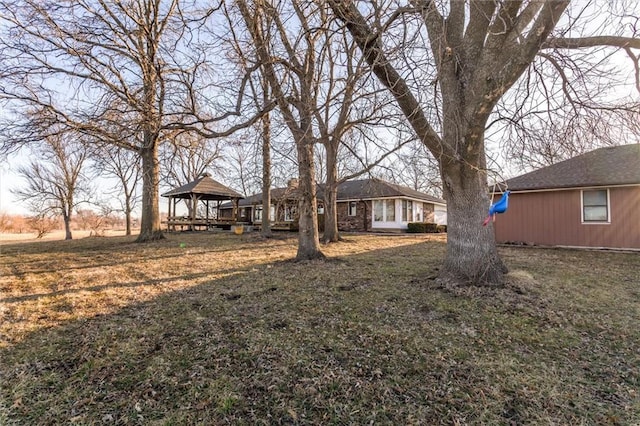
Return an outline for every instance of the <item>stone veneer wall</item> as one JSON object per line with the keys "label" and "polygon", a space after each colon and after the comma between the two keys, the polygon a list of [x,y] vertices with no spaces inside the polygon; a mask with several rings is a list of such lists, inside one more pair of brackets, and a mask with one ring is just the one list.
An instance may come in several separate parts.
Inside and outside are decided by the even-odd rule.
{"label": "stone veneer wall", "polygon": [[353,232],[360,232],[371,231],[371,214],[372,208],[371,201],[357,201],[356,216],[348,216],[349,202],[337,202],[337,208],[338,228],[340,231]]}

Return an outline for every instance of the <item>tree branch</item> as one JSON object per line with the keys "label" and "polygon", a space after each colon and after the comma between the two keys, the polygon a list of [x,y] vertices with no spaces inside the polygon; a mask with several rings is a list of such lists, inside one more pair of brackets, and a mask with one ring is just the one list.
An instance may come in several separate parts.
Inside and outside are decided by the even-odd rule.
{"label": "tree branch", "polygon": [[640,49],[640,38],[613,36],[596,36],[592,37],[570,38],[558,38],[550,37],[542,45],[542,49],[579,49],[591,47],[606,46],[624,48],[629,48]]}

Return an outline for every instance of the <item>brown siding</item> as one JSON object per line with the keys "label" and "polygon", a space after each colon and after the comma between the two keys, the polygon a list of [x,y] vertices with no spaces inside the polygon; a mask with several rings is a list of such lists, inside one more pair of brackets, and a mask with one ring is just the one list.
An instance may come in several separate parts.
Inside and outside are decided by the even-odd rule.
{"label": "brown siding", "polygon": [[609,187],[610,198],[611,224],[581,224],[581,190],[574,190],[519,193],[512,193],[509,200],[509,207],[506,213],[497,215],[495,224],[496,240],[500,243],[512,242],[545,245],[559,245],[593,247],[630,248],[640,248],[640,187]]}

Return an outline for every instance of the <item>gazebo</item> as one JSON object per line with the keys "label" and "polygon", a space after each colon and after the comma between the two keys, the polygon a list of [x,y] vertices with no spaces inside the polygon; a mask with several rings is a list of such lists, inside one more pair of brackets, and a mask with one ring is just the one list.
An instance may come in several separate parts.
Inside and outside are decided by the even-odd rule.
{"label": "gazebo", "polygon": [[[245,197],[237,192],[212,179],[208,173],[204,173],[195,180],[187,184],[174,189],[161,195],[168,198],[168,207],[167,230],[174,231],[178,228],[182,229],[186,228],[190,230],[203,229],[211,229],[217,225],[224,225],[229,226],[237,221],[238,204],[239,200]],[[231,199],[233,206],[233,213],[231,219],[224,220],[224,224],[221,223],[218,217],[218,209],[216,209],[216,217],[210,217],[210,201],[217,201],[217,207],[219,207],[220,203]],[[176,205],[181,200],[191,204],[190,215],[186,217],[182,216],[176,216]],[[206,213],[204,217],[199,217],[197,213],[198,202],[204,202],[206,207]]]}

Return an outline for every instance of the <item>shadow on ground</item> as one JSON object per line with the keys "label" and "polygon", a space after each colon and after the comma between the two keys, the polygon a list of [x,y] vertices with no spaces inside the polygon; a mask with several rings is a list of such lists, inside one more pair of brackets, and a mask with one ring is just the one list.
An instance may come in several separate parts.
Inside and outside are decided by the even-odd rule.
{"label": "shadow on ground", "polygon": [[[437,287],[430,278],[435,276],[445,247],[440,242],[419,241],[401,246],[335,256],[328,260],[297,263],[277,261],[226,269],[227,275],[163,294],[148,301],[130,304],[113,312],[72,321],[29,334],[23,341],[0,350],[1,379],[0,424],[347,424],[454,424],[593,423],[628,424],[640,418],[637,390],[639,384],[638,331],[609,330],[609,324],[590,324],[595,319],[579,312],[565,318],[558,313],[566,307],[545,298],[554,292],[555,281],[541,282],[536,294],[545,299],[547,312],[486,297],[458,295]],[[173,280],[193,280],[192,275],[176,271]],[[638,321],[637,311],[617,321]],[[8,299],[2,303],[20,303],[22,299]],[[162,285],[162,282],[144,282],[140,285]],[[523,265],[536,261],[516,258]]]}

